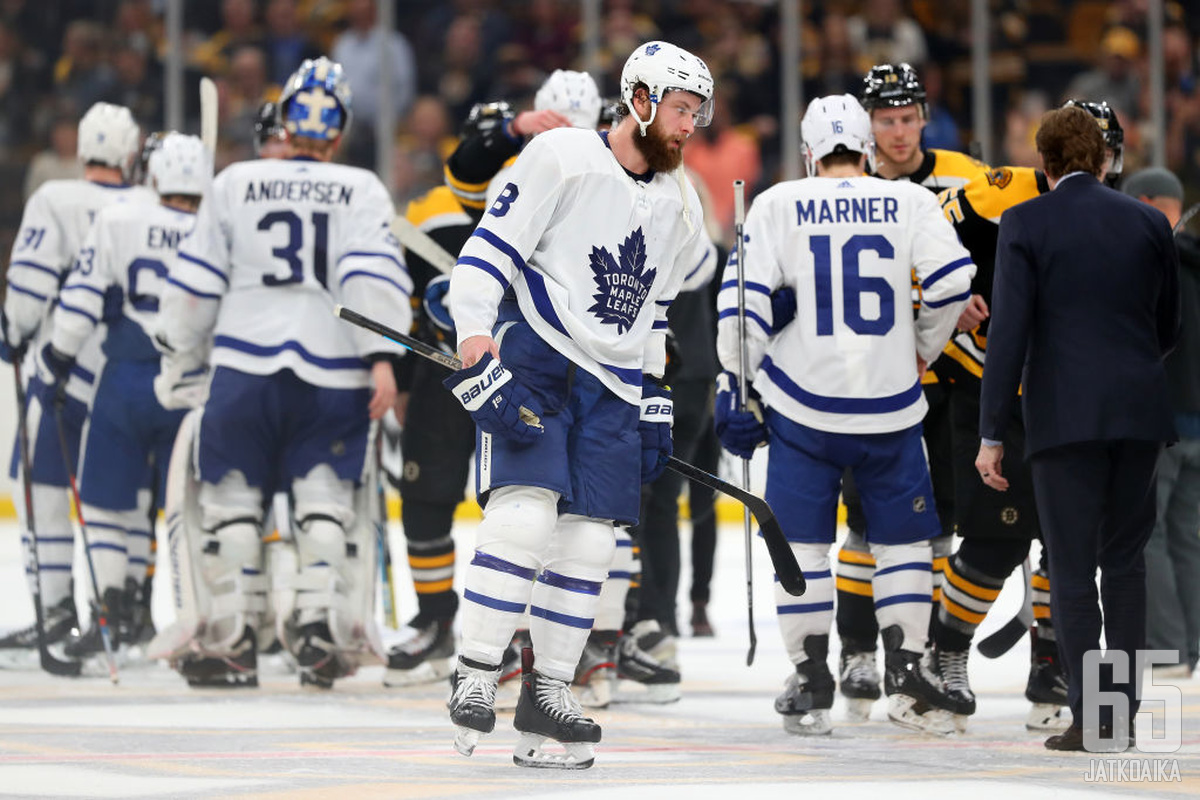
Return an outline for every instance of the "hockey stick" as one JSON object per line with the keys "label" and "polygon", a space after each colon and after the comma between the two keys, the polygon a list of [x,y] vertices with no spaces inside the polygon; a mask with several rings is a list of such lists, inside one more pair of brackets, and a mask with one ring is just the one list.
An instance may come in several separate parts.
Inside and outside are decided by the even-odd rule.
{"label": "hockey stick", "polygon": [[19,355],[14,355],[13,366],[16,391],[18,421],[18,444],[20,452],[22,480],[26,517],[26,526],[29,532],[27,557],[34,574],[31,590],[35,613],[35,629],[41,669],[53,675],[72,677],[81,675],[82,663],[75,661],[66,661],[56,658],[49,650],[46,634],[40,580],[40,564],[37,548],[37,537],[32,494],[32,481],[27,422],[27,401],[22,381]]}
{"label": "hockey stick", "polygon": [[419,256],[443,274],[449,275],[455,266],[457,259],[439,243],[403,216],[398,214],[393,219],[390,225],[390,230],[405,248]]}
{"label": "hockey stick", "polygon": [[75,505],[94,598],[94,615],[99,628],[111,680],[115,686],[120,682],[108,624],[109,611],[98,588],[96,573],[80,497],[77,487],[75,469],[71,459],[63,418],[63,410],[66,377],[58,388],[59,394],[54,403],[55,415],[63,461],[67,472],[71,494]]}
{"label": "hockey stick", "polygon": [[1172,232],[1177,233],[1185,229],[1186,226],[1195,215],[1200,212],[1200,202],[1190,206],[1181,216],[1179,221],[1174,227]]}
{"label": "hockey stick", "polygon": [[1031,585],[1032,569],[1028,556],[1021,567],[1024,584],[1024,592],[1021,607],[1016,616],[1000,628],[978,643],[977,649],[985,657],[991,659],[998,658],[1009,651],[1017,642],[1027,634],[1034,620],[1032,608],[1032,589]]}
{"label": "hockey stick", "polygon": [[388,513],[382,465],[383,425],[379,423],[375,446],[376,470],[376,486],[379,518],[376,523],[376,529],[379,557],[383,610],[386,624],[395,631],[398,625],[395,601],[392,556],[388,534]]}
{"label": "hockey stick", "polygon": [[[744,180],[733,180],[735,227],[734,251],[736,255],[737,279],[737,314],[739,345],[738,358],[738,375],[739,385],[738,410],[745,413],[748,403],[748,395],[746,370],[748,358],[746,330],[744,253],[744,229],[745,217]],[[744,540],[750,647],[747,656],[747,666],[752,665],[755,655],[757,640],[754,622],[753,603],[752,552],[751,545],[752,529],[749,508],[744,508]],[[750,485],[750,458],[742,458],[742,487],[748,490]]]}
{"label": "hockey stick", "polygon": [[[766,501],[693,465],[672,456],[667,459],[666,467],[696,482],[736,499],[747,507],[758,522],[778,579],[785,591],[794,596],[802,596],[806,587],[804,576],[773,512]],[[334,308],[335,315],[348,322],[376,333],[407,348],[417,354],[454,370],[461,368],[459,360],[427,344],[362,315],[339,304]]]}
{"label": "hockey stick", "polygon": [[215,159],[218,134],[218,91],[215,83],[210,77],[202,77],[199,82],[201,126],[201,139],[205,147]]}

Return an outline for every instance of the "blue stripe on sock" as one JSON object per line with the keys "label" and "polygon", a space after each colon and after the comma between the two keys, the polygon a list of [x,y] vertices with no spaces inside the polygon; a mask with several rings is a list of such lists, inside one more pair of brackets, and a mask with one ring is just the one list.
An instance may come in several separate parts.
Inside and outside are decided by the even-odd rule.
{"label": "blue stripe on sock", "polygon": [[468,589],[464,591],[463,595],[464,599],[486,607],[501,611],[515,613],[523,613],[525,609],[525,605],[521,603],[506,601],[480,594]]}
{"label": "blue stripe on sock", "polygon": [[531,616],[542,618],[548,621],[582,629],[591,629],[594,623],[594,619],[590,618],[584,618],[553,611],[537,606],[531,606],[530,611]]}
{"label": "blue stripe on sock", "polygon": [[539,583],[577,593],[596,596],[600,593],[602,583],[567,576],[545,569],[538,578]]}
{"label": "blue stripe on sock", "polygon": [[536,576],[536,570],[518,565],[495,556],[477,551],[470,563],[474,566],[478,566],[514,575],[532,582]]}

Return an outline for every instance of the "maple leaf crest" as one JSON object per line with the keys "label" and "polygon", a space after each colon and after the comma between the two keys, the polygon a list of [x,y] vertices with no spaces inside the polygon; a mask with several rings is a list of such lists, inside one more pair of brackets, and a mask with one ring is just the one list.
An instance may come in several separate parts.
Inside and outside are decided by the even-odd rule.
{"label": "maple leaf crest", "polygon": [[638,315],[656,277],[656,269],[645,270],[646,250],[643,232],[640,227],[627,236],[618,247],[618,260],[606,248],[593,246],[589,259],[597,291],[593,296],[595,303],[587,310],[596,315],[602,323],[616,325],[619,333],[624,334],[631,328]]}

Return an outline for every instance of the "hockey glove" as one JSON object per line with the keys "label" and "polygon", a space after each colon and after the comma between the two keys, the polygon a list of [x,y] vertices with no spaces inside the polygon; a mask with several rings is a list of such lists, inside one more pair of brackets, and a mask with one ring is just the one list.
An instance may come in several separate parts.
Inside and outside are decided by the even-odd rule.
{"label": "hockey glove", "polygon": [[208,397],[210,373],[207,365],[201,359],[189,357],[185,355],[172,353],[162,355],[160,363],[160,374],[154,378],[153,386],[156,398],[164,409],[171,410],[197,408],[204,404]]}
{"label": "hockey glove", "polygon": [[46,383],[62,384],[66,381],[75,362],[75,358],[57,351],[52,344],[48,343],[41,349],[41,361],[45,368],[45,372],[49,377]]}
{"label": "hockey glove", "polygon": [[450,276],[444,275],[431,280],[426,287],[423,298],[423,305],[426,315],[436,328],[443,333],[450,342],[454,342],[457,338],[454,322],[449,310],[448,297],[450,286]]}
{"label": "hockey glove", "polygon": [[716,399],[714,413],[715,431],[724,447],[736,456],[746,459],[751,458],[755,449],[767,443],[768,437],[767,428],[763,422],[757,396],[750,397],[747,404],[748,408],[744,412],[738,409],[739,402],[738,379],[733,373],[727,371],[718,376]]}
{"label": "hockey glove", "polygon": [[529,390],[518,382],[500,362],[488,353],[471,367],[461,369],[443,381],[443,385],[457,397],[479,428],[485,432],[517,443],[529,444],[545,432],[538,418],[541,411]]}
{"label": "hockey glove", "polygon": [[0,359],[7,363],[19,362],[23,358],[28,344],[10,324],[8,319],[2,308],[0,308]]}
{"label": "hockey glove", "polygon": [[772,315],[772,335],[778,334],[781,330],[794,320],[797,310],[796,295],[794,289],[784,286],[774,291],[770,296]]}
{"label": "hockey glove", "polygon": [[643,484],[653,483],[664,471],[668,459],[673,453],[671,426],[673,422],[673,402],[670,388],[662,385],[652,376],[644,375],[638,429],[641,439],[641,479]]}

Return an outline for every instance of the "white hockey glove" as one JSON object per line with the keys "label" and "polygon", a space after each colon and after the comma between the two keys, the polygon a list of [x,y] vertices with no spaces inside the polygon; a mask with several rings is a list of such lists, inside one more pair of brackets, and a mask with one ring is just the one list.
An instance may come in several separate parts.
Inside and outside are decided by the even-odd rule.
{"label": "white hockey glove", "polygon": [[203,405],[207,399],[211,374],[208,366],[203,360],[187,354],[163,353],[160,362],[160,371],[153,384],[156,397],[163,408],[170,410],[198,408]]}

